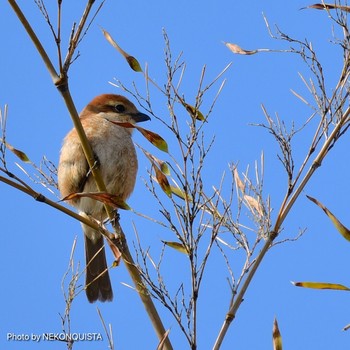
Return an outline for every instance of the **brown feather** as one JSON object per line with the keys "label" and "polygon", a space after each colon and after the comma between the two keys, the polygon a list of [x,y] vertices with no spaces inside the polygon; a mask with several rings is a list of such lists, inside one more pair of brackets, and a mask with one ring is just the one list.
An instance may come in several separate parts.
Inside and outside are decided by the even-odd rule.
{"label": "brown feather", "polygon": [[86,270],[86,294],[89,302],[92,303],[98,300],[103,301],[111,301],[113,298],[113,293],[109,275],[107,265],[103,237],[100,235],[98,239],[94,242],[88,238],[84,234],[85,240]]}

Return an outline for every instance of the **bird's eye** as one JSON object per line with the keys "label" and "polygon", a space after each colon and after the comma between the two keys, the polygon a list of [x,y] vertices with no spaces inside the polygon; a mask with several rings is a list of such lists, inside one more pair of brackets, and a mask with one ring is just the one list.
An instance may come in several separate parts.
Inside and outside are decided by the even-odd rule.
{"label": "bird's eye", "polygon": [[115,108],[116,112],[120,113],[125,112],[125,106],[121,104],[117,104],[116,106],[115,104]]}

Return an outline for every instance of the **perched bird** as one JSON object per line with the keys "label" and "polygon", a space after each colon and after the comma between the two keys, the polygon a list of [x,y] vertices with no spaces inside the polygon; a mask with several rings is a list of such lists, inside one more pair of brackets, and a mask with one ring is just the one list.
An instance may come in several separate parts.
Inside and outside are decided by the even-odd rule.
{"label": "perched bird", "polygon": [[[133,103],[123,96],[111,94],[104,94],[94,98],[83,110],[80,115],[81,122],[96,159],[96,164],[99,168],[108,193],[119,196],[124,201],[129,197],[134,188],[138,166],[135,148],[131,137],[133,129],[114,124],[109,121],[125,122],[133,124],[151,119],[147,115],[139,112]],[[75,128],[68,133],[63,142],[58,168],[58,184],[61,195],[65,197],[71,193],[86,192],[96,192],[97,188],[81,146],[79,138]],[[82,224],[85,240],[86,270],[86,294],[89,302],[102,301],[110,301],[114,298],[107,266],[103,237],[99,232],[87,226]],[[87,197],[81,197],[69,201],[69,203],[78,209],[80,214],[90,216],[100,221],[106,220],[107,216],[102,203]]]}

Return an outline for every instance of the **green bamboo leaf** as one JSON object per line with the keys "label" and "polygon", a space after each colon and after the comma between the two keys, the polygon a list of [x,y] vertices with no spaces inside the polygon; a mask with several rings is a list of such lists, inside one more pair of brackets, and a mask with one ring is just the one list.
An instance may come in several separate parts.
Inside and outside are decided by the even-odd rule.
{"label": "green bamboo leaf", "polygon": [[282,339],[280,331],[278,325],[277,319],[275,317],[273,325],[273,349],[276,350],[282,350]]}
{"label": "green bamboo leaf", "polygon": [[321,208],[326,214],[330,219],[336,228],[344,238],[350,241],[350,230],[341,223],[332,213],[332,212],[327,209],[324,205],[314,198],[310,196],[307,195],[307,198],[313,202]]}
{"label": "green bamboo leaf", "polygon": [[178,242],[162,241],[164,244],[180,252],[188,255],[188,252],[185,246],[182,244]]}
{"label": "green bamboo leaf", "polygon": [[330,283],[320,282],[292,282],[292,284],[298,287],[301,287],[315,289],[324,289],[337,290],[350,291],[350,288],[347,287],[341,284]]}

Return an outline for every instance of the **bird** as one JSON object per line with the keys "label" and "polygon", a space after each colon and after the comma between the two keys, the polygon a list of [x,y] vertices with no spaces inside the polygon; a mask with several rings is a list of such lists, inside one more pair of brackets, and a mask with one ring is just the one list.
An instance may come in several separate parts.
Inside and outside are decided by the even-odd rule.
{"label": "bird", "polygon": [[[95,157],[95,163],[99,168],[108,193],[118,196],[123,202],[130,196],[134,189],[138,167],[136,152],[132,139],[133,129],[112,123],[117,122],[134,124],[145,121],[150,120],[149,116],[139,111],[132,102],[122,95],[110,94],[103,94],[96,97],[89,102],[79,115],[80,120]],[[64,138],[60,154],[57,173],[59,190],[63,199],[73,193],[86,193],[98,191],[97,187],[84,154],[76,129],[74,127]],[[86,271],[85,290],[88,301],[92,303],[98,300],[102,302],[113,300],[113,291],[108,271],[103,236],[97,231],[82,223],[84,233],[86,265]],[[76,208],[81,215],[91,217],[102,222],[108,217],[103,204],[91,198],[77,196],[67,202]]]}

